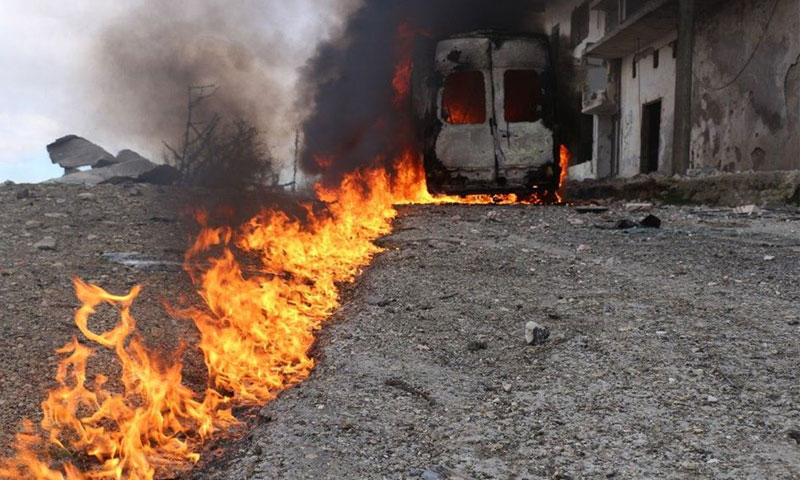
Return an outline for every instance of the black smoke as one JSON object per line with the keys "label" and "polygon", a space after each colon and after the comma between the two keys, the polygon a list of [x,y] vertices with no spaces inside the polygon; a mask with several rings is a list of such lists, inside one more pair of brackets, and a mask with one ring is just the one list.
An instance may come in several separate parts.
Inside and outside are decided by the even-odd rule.
{"label": "black smoke", "polygon": [[[403,32],[409,30],[415,33],[415,50],[432,52],[436,41],[456,34],[479,30],[493,30],[509,32],[536,32],[543,2],[528,0],[368,0],[352,14],[341,36],[320,46],[302,75],[306,93],[300,97],[311,103],[312,112],[303,123],[305,146],[302,167],[308,173],[324,173],[326,179],[334,181],[342,174],[381,158],[390,158],[398,153],[407,141],[409,116],[394,104],[393,79],[397,62],[402,55]],[[318,158],[335,159],[332,168],[321,168]]]}

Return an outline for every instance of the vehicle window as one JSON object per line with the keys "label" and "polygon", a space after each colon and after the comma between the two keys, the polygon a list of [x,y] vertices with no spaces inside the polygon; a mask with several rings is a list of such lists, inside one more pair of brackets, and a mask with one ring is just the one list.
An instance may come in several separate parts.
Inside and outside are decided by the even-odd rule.
{"label": "vehicle window", "polygon": [[450,74],[445,80],[442,107],[442,117],[444,121],[454,125],[477,124],[486,123],[486,98],[484,76],[481,71],[465,71]]}
{"label": "vehicle window", "polygon": [[505,120],[510,123],[527,122],[537,122],[541,116],[541,100],[542,94],[540,77],[535,70],[510,70],[505,72],[504,79],[504,101]]}

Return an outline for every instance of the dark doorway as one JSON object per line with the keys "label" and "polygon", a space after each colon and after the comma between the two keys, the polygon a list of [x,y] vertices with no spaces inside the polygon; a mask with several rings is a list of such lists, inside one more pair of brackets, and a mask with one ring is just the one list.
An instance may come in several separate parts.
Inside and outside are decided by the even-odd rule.
{"label": "dark doorway", "polygon": [[660,143],[662,103],[659,99],[658,101],[643,105],[641,139],[642,139],[641,150],[641,162],[640,171],[645,174],[658,171],[659,167],[659,157]]}

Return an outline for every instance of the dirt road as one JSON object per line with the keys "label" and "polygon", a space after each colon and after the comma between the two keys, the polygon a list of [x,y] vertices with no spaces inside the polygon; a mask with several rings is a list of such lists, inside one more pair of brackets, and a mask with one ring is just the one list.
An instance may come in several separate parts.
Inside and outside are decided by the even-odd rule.
{"label": "dirt road", "polygon": [[[344,305],[320,335],[318,366],[312,377],[260,411],[244,438],[216,443],[192,476],[199,479],[350,478],[378,479],[579,478],[799,478],[800,472],[800,411],[800,284],[800,215],[794,210],[737,215],[730,210],[699,207],[662,207],[653,212],[664,221],[663,229],[604,230],[626,216],[643,217],[616,209],[602,215],[581,215],[568,207],[483,206],[405,207],[392,235],[380,241],[387,249],[345,293]],[[76,303],[70,291],[70,278],[76,274],[117,291],[144,282],[144,295],[134,308],[142,330],[156,347],[169,348],[178,337],[192,342],[192,326],[165,317],[159,300],[192,295],[192,286],[181,271],[131,269],[107,260],[105,252],[133,252],[178,262],[187,237],[174,206],[186,201],[179,191],[153,188],[106,187],[87,191],[76,187],[34,186],[27,197],[17,185],[0,189],[3,261],[0,270],[1,321],[0,398],[5,441],[24,415],[37,419],[38,404],[55,375],[55,350],[77,333],[70,319]],[[530,320],[546,326],[552,334],[543,346],[526,345],[523,329]],[[203,387],[202,360],[190,348],[186,377]],[[46,236],[58,240],[55,249],[35,247]]]}
{"label": "dirt road", "polygon": [[[306,478],[637,478],[797,478],[800,474],[800,445],[790,437],[800,425],[800,385],[798,378],[800,319],[800,217],[790,213],[748,218],[706,208],[664,208],[655,212],[665,222],[662,230],[600,230],[626,215],[618,210],[601,217],[576,214],[570,207],[408,207],[393,234],[382,242],[388,251],[376,259],[320,339],[320,364],[311,378],[262,410],[259,424],[221,458],[196,474],[195,478],[235,479]],[[544,346],[527,346],[524,337],[525,324],[533,319],[551,329],[551,337]]]}

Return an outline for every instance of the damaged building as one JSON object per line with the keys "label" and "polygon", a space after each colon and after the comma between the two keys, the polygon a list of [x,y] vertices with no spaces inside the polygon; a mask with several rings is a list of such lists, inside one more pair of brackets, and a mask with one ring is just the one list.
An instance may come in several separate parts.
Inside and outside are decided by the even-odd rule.
{"label": "damaged building", "polygon": [[797,132],[800,115],[800,36],[800,0],[549,0],[542,18],[556,58],[562,109],[559,120],[566,134],[566,142],[574,153],[570,175],[572,179],[626,177],[657,172],[666,175],[690,173],[697,170],[742,171],[774,171],[800,168],[800,137]]}

